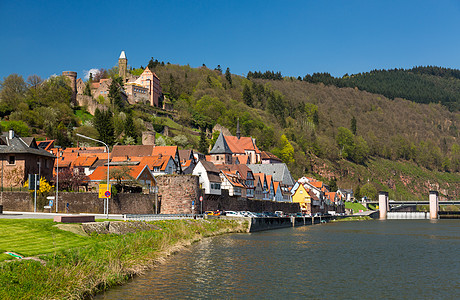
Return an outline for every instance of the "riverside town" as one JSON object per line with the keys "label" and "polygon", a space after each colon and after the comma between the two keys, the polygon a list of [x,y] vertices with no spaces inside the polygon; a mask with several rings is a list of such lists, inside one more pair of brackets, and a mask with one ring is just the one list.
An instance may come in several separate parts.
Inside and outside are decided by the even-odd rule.
{"label": "riverside town", "polygon": [[[128,53],[122,50],[113,68],[93,69],[82,75],[72,70],[60,70],[45,80],[33,74],[25,80],[19,74],[11,74],[0,81],[0,112],[2,133],[0,137],[1,179],[0,210],[0,299],[79,299],[96,297],[100,299],[213,298],[338,298],[357,298],[347,284],[385,286],[384,292],[361,290],[364,298],[394,298],[393,287],[404,298],[413,298],[391,278],[397,275],[380,275],[369,269],[380,269],[378,258],[385,266],[434,253],[438,256],[422,261],[409,261],[416,281],[424,272],[422,265],[437,266],[443,249],[459,249],[460,187],[460,161],[458,100],[440,104],[410,102],[395,94],[392,99],[384,90],[367,89],[360,76],[337,78],[321,73],[299,77],[283,77],[280,72],[249,72],[247,76],[231,74],[230,69],[182,66],[150,59],[147,65],[138,68],[128,65]],[[443,298],[459,295],[457,287],[444,282],[438,290],[433,287],[434,278],[419,285],[422,295]],[[415,74],[440,74],[437,83],[441,87],[443,73],[453,74],[450,83],[460,88],[459,70],[421,68],[395,71]],[[445,281],[458,282],[458,260],[447,267]],[[392,251],[405,247],[405,241],[414,245],[408,258]],[[321,291],[305,288],[306,282],[316,282],[322,286]],[[343,274],[339,270],[350,270],[355,282]],[[390,117],[404,111],[404,118]],[[411,253],[416,248],[427,252]],[[181,280],[170,276],[179,273]]]}

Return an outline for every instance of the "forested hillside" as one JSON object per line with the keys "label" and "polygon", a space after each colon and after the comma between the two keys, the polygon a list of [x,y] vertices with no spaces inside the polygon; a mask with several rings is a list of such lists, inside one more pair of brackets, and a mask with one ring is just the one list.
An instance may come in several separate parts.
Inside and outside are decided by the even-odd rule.
{"label": "forested hillside", "polygon": [[351,87],[382,95],[391,99],[400,98],[411,100],[420,103],[440,103],[452,111],[460,111],[460,70],[435,67],[416,67],[411,69],[375,70],[370,72],[351,75],[346,74],[341,78],[335,78],[327,73],[315,73],[311,75],[306,75],[302,80],[312,83],[317,83],[321,82],[327,85],[333,85],[339,87]]}
{"label": "forested hillside", "polygon": [[[395,97],[385,96],[382,90],[386,85],[382,78],[382,88],[374,94],[354,84],[342,85],[334,78],[329,82],[317,74],[303,80],[283,76],[278,72],[251,72],[247,78],[231,74],[230,69],[222,70],[220,66],[212,70],[205,66],[198,68],[161,63],[152,61],[148,65],[160,78],[166,102],[174,107],[173,113],[142,105],[119,107],[109,100],[110,115],[92,117],[85,113],[85,108],[70,106],[70,97],[61,76],[35,85],[12,75],[3,80],[0,93],[0,104],[4,127],[11,127],[12,122],[23,124],[30,134],[57,139],[64,145],[73,143],[73,133],[78,132],[97,138],[102,135],[101,123],[110,126],[115,138],[111,143],[140,143],[140,133],[147,128],[157,130],[157,143],[178,145],[182,148],[194,148],[206,153],[216,136],[209,134],[216,124],[226,127],[235,135],[238,118],[243,135],[254,137],[260,149],[272,152],[286,162],[295,178],[308,174],[319,177],[332,185],[355,189],[361,195],[375,194],[377,190],[390,191],[390,197],[424,198],[430,189],[438,189],[445,198],[460,198],[460,120],[458,111],[450,111],[431,97],[428,90],[419,94],[431,104],[421,104]],[[375,72],[375,76],[411,82],[411,78],[418,83],[424,76],[447,95],[456,95],[457,73],[452,70],[421,68],[410,72],[388,71]],[[32,95],[36,92],[44,97],[55,90],[56,96],[45,101]],[[459,101],[449,97],[450,108],[457,107]],[[162,135],[165,126],[169,127],[169,136]],[[367,76],[356,75],[343,78],[363,78]],[[13,81],[20,89],[10,89]],[[435,71],[443,71],[438,74],[429,74]],[[449,89],[445,82],[452,82]],[[139,73],[139,68],[132,71]]]}

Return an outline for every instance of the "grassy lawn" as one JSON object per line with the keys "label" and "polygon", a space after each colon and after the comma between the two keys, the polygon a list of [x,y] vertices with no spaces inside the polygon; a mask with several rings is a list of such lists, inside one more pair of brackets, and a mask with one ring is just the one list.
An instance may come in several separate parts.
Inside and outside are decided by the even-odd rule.
{"label": "grassy lawn", "polygon": [[357,213],[361,210],[366,211],[369,210],[361,204],[359,203],[345,202],[345,208],[348,209],[353,209],[354,214],[355,213]]}
{"label": "grassy lawn", "polygon": [[0,221],[0,261],[13,258],[12,256],[1,253],[12,251],[23,256],[35,256],[41,254],[47,254],[66,249],[84,246],[91,243],[91,238],[58,229],[52,219],[35,220],[29,219],[18,220],[10,219],[5,219]]}
{"label": "grassy lawn", "polygon": [[8,255],[0,254],[0,299],[77,299],[88,298],[96,292],[106,289],[111,286],[121,284],[134,275],[141,273],[158,261],[184,246],[208,236],[218,235],[228,232],[245,232],[247,225],[233,220],[174,220],[153,222],[158,230],[142,231],[122,235],[110,234],[93,234],[89,236],[84,236],[61,230],[53,225],[53,220],[9,220],[1,219],[0,224],[0,253],[11,251],[27,256],[37,256],[42,261],[26,260],[17,260]]}

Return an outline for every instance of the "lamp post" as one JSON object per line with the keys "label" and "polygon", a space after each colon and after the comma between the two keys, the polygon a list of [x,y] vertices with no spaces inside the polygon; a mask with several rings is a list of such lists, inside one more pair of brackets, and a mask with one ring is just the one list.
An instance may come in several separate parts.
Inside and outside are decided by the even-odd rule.
{"label": "lamp post", "polygon": [[[97,142],[101,143],[106,147],[108,156],[107,169],[107,192],[109,188],[109,171],[110,157],[109,148],[107,144],[99,140],[88,137],[87,136],[76,133],[77,136],[91,140]],[[106,211],[106,217],[108,220],[109,202],[109,197],[107,197],[106,200],[106,208],[103,209]]]}
{"label": "lamp post", "polygon": [[58,178],[59,170],[59,162],[60,150],[61,146],[55,146],[55,147],[57,150],[57,159],[56,176],[56,197],[55,202],[56,200],[56,213],[58,213],[58,194],[59,182]]}

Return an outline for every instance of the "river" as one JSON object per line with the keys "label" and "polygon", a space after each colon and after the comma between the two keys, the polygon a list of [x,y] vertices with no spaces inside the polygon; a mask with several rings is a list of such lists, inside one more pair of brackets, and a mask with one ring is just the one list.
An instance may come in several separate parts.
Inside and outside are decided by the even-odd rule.
{"label": "river", "polygon": [[375,221],[342,222],[283,229],[247,234],[232,234],[206,239],[169,258],[168,262],[131,281],[123,286],[116,287],[98,296],[99,299],[293,299],[460,299],[460,222],[456,220],[397,220]]}

